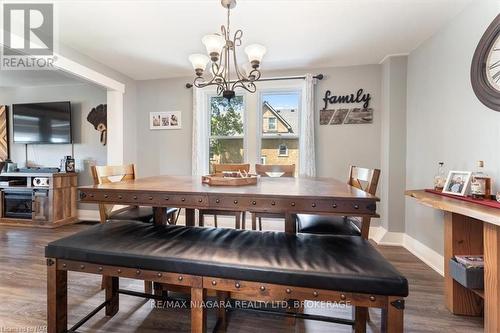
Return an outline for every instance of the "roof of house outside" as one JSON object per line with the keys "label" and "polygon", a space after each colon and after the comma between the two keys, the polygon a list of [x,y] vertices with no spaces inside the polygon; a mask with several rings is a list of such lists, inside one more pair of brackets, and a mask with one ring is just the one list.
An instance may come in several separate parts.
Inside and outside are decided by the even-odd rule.
{"label": "roof of house outside", "polygon": [[293,134],[298,134],[298,113],[296,109],[276,109],[270,105],[267,101],[264,101],[264,107],[274,114],[281,123],[288,129],[288,133]]}

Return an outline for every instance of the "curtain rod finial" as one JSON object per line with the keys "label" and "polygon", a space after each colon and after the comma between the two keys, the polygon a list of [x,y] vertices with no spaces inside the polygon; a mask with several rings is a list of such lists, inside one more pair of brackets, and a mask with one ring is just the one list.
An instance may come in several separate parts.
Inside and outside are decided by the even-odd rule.
{"label": "curtain rod finial", "polygon": [[189,83],[186,83],[185,87],[188,88],[188,89],[193,87],[193,84]]}
{"label": "curtain rod finial", "polygon": [[319,80],[321,80],[325,77],[324,76],[323,74],[319,74],[314,77],[315,78]]}

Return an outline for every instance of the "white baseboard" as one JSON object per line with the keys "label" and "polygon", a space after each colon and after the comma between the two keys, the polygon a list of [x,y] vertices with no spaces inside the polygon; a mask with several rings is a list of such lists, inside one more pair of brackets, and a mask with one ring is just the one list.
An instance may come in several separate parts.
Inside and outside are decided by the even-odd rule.
{"label": "white baseboard", "polygon": [[444,277],[444,257],[424,244],[405,233],[395,232],[390,232],[381,226],[370,228],[370,238],[380,245],[399,246],[403,247],[422,261],[431,268]]}
{"label": "white baseboard", "polygon": [[93,210],[79,209],[78,212],[78,219],[82,221],[100,221],[99,211],[97,210]]}
{"label": "white baseboard", "polygon": [[444,258],[443,256],[424,244],[408,235],[409,234],[404,234],[403,245],[406,249],[430,267],[444,277]]}

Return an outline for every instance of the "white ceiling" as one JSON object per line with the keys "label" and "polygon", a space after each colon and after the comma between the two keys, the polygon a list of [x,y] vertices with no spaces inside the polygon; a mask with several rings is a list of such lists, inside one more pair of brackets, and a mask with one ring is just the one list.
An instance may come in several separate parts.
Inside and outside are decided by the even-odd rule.
{"label": "white ceiling", "polygon": [[[237,7],[232,12],[232,30],[243,29],[243,45],[257,42],[266,45],[268,52],[263,62],[263,70],[303,68],[314,68],[378,63],[388,54],[408,53],[429,37],[468,5],[472,0],[292,0],[239,0]],[[205,34],[218,31],[221,24],[225,23],[225,11],[218,0],[189,0],[125,1],[101,0],[97,1],[58,1],[60,41],[82,53],[135,79],[150,79],[175,77],[193,74],[187,58],[191,53],[205,52],[201,39]]]}

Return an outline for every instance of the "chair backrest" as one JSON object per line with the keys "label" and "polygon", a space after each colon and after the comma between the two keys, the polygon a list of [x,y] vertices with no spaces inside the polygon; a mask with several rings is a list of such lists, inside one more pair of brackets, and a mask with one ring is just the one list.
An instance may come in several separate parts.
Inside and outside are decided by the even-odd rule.
{"label": "chair backrest", "polygon": [[348,184],[361,190],[367,192],[372,195],[375,195],[378,185],[380,174],[380,169],[373,169],[363,168],[355,166],[351,166],[350,169]]}
{"label": "chair backrest", "polygon": [[106,166],[92,166],[91,169],[93,179],[95,185],[102,184],[117,182],[125,180],[131,180],[135,179],[135,164],[128,164],[130,165]]}
{"label": "chair backrest", "polygon": [[284,172],[284,174],[280,177],[294,177],[295,173],[295,164],[287,165],[272,165],[256,164],[255,166],[256,174],[261,176],[264,177],[268,177],[267,171],[268,172]]}
{"label": "chair backrest", "polygon": [[[370,194],[375,196],[378,184],[380,175],[380,169],[374,169],[362,168],[355,166],[351,166],[350,168],[348,184],[359,189],[369,193]],[[356,222],[361,231],[361,235],[364,239],[368,239],[369,235],[369,231],[371,219],[370,217],[364,217]]]}
{"label": "chair backrest", "polygon": [[213,164],[213,167],[214,173],[218,173],[235,171],[235,172],[239,171],[248,173],[250,169],[250,164]]}
{"label": "chair backrest", "polygon": [[[106,184],[127,180],[131,180],[135,179],[136,170],[134,164],[128,164],[130,165],[107,166],[91,166],[91,171],[93,180],[95,185]],[[99,204],[99,208],[101,223],[104,223],[108,218],[110,213],[116,210],[124,209],[124,206],[117,206],[113,205]]]}

